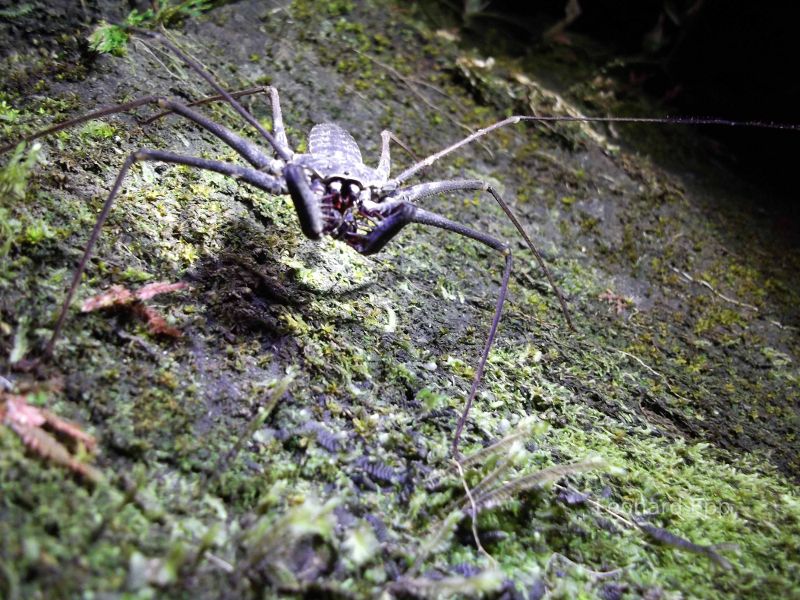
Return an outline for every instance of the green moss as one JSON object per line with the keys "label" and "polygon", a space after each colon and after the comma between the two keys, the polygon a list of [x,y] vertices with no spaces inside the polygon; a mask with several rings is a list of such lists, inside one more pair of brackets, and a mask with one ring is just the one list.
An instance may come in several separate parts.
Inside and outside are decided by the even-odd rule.
{"label": "green moss", "polygon": [[20,143],[15,149],[5,165],[0,171],[0,194],[7,196],[14,200],[20,200],[24,197],[28,179],[32,170],[35,166],[38,160],[41,145],[36,143],[28,148],[25,143]]}
{"label": "green moss", "polygon": [[88,38],[89,43],[91,48],[95,51],[102,54],[111,54],[114,56],[124,56],[129,36],[124,29],[116,25],[104,23],[97,27]]}
{"label": "green moss", "polygon": [[20,111],[14,108],[4,99],[0,99],[0,120],[5,124],[13,124],[17,122],[20,114]]}
{"label": "green moss", "polygon": [[116,133],[114,127],[103,121],[91,121],[83,126],[79,132],[79,135],[85,140],[105,141],[111,139]]}
{"label": "green moss", "polygon": [[[757,251],[735,260],[669,177],[627,153],[606,152],[601,164],[592,162],[584,133],[511,128],[433,166],[428,178],[476,177],[500,184],[568,296],[579,333],[568,331],[543,277],[510,224],[483,194],[425,199],[425,206],[511,243],[516,260],[501,326],[463,436],[464,478],[474,492],[515,489],[478,510],[475,530],[500,571],[475,546],[464,484],[450,460],[450,442],[491,320],[501,271],[497,255],[451,234],[412,226],[375,258],[364,258],[330,239],[315,245],[302,239],[290,199],[256,192],[219,176],[183,168],[134,168],[103,232],[80,294],[91,297],[113,283],[190,279],[193,289],[148,303],[184,334],[180,339],[158,338],[122,311],[70,315],[53,364],[64,386],[39,397],[50,409],[97,433],[103,450],[95,461],[109,482],[91,490],[25,449],[17,434],[0,425],[0,590],[24,596],[120,593],[168,597],[237,595],[345,593],[362,598],[406,591],[464,595],[497,588],[504,576],[523,593],[542,583],[551,597],[607,597],[610,569],[630,596],[788,597],[796,593],[799,514],[796,488],[772,467],[797,468],[782,447],[796,447],[797,362],[791,336],[761,319],[777,296],[790,303],[789,284],[754,261]],[[472,82],[453,71],[461,50],[412,15],[415,8],[294,1],[292,25],[274,13],[249,21],[246,2],[213,12],[214,24],[244,23],[294,57],[287,63],[269,43],[241,49],[240,66],[260,52],[276,79],[325,84],[324,94],[289,86],[283,106],[291,140],[305,140],[312,114],[338,119],[375,150],[380,129],[388,126],[422,157],[465,135],[463,125],[491,124],[507,111],[529,112],[527,88],[506,73],[522,73],[507,56]],[[122,160],[115,152],[154,142],[218,160],[237,160],[175,118],[147,130],[104,125],[47,140],[48,162],[21,174],[19,202],[2,204],[10,232],[1,279],[0,354],[16,357],[45,339],[77,254]],[[719,571],[707,557],[658,544],[631,523],[640,515],[696,544],[738,543],[730,571]],[[42,114],[8,114],[18,131],[89,109],[76,96],[41,104]],[[181,40],[205,64],[245,87],[244,72],[222,68],[236,60],[188,36]],[[599,455],[609,466],[541,485],[519,483]],[[608,288],[631,301],[618,313],[597,297]],[[508,441],[532,414],[547,423]],[[482,570],[473,579],[452,574],[459,563]],[[405,82],[353,50],[358,49],[393,67]],[[240,123],[217,108],[214,117],[240,133]],[[722,299],[700,281],[734,300],[758,304],[759,312]],[[144,92],[131,64],[116,63],[132,71],[132,97]],[[395,173],[410,160],[397,152]],[[503,452],[483,451],[504,438]],[[418,94],[433,100],[439,110],[429,110]],[[607,210],[589,213],[589,198]],[[735,453],[714,446],[722,439]]]}

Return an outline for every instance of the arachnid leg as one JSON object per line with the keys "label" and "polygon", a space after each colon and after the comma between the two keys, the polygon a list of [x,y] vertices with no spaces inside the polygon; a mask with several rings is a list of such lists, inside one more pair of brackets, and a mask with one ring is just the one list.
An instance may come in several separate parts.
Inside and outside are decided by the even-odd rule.
{"label": "arachnid leg", "polygon": [[560,115],[546,116],[514,115],[485,127],[477,130],[468,136],[412,165],[387,183],[387,187],[393,189],[421,170],[431,165],[443,157],[462,147],[475,141],[491,132],[508,125],[512,125],[521,122],[579,122],[586,123],[590,122],[607,123],[641,123],[671,125],[705,125],[750,126],[767,129],[786,130],[800,130],[800,125],[759,121],[739,121],[715,118],[683,118],[679,117],[669,118],[633,117],[600,117]]}
{"label": "arachnid leg", "polygon": [[[273,116],[273,134],[277,143],[281,145],[291,152],[285,130],[280,103],[278,90],[274,87],[270,86],[260,86],[230,93],[229,96],[235,99],[250,95],[263,92],[269,94],[272,114]],[[226,100],[225,96],[220,94],[195,101],[187,103],[183,106],[190,107],[222,100]],[[157,114],[143,122],[144,126],[176,111],[169,109]]]}
{"label": "arachnid leg", "polygon": [[393,136],[393,134],[388,130],[383,130],[381,133],[381,152],[379,161],[376,172],[382,181],[388,179],[390,172],[390,142]]}
{"label": "arachnid leg", "polygon": [[44,357],[50,357],[65,321],[69,308],[100,232],[109,214],[115,199],[130,168],[135,162],[150,161],[164,162],[184,165],[217,172],[245,182],[265,191],[275,194],[285,193],[285,188],[279,180],[263,172],[243,166],[189,156],[154,150],[140,149],[130,154],[120,170],[92,230],[79,263],[73,274],[71,282],[52,334],[44,350]]}
{"label": "arachnid leg", "polygon": [[182,104],[161,96],[153,96],[145,97],[123,104],[98,110],[74,119],[63,122],[4,146],[0,148],[1,154],[15,147],[19,142],[30,141],[61,130],[98,118],[127,111],[151,103],[155,104],[166,110],[155,117],[170,113],[175,113],[188,119],[217,137],[231,147],[245,159],[257,168],[275,170],[271,168],[273,161],[271,157],[263,153],[259,147],[206,117]]}
{"label": "arachnid leg", "polygon": [[[115,197],[128,170],[134,162],[151,160],[181,164],[219,172],[239,179],[266,191],[276,194],[286,193],[286,187],[276,176],[280,175],[273,159],[261,151],[259,147],[184,105],[160,96],[149,96],[125,104],[100,110],[52,127],[29,138],[34,139],[46,133],[50,133],[99,117],[131,109],[149,103],[156,102],[162,108],[188,119],[217,137],[234,150],[257,169],[273,171],[274,177],[262,171],[215,161],[151,150],[140,150],[131,154],[122,167],[93,229],[78,267],[75,272],[52,335],[45,349],[45,356],[51,355],[67,314],[68,309],[99,233],[107,217]],[[14,144],[0,148],[0,152],[13,148]]]}
{"label": "arachnid leg", "polygon": [[[454,458],[459,456],[458,443],[484,371],[486,363],[498,329],[503,307],[507,294],[507,289],[513,262],[511,251],[506,243],[489,235],[420,208],[407,201],[396,201],[381,207],[385,218],[372,232],[357,243],[352,244],[358,251],[364,254],[376,253],[408,223],[416,223],[437,227],[475,240],[501,253],[505,258],[505,265],[493,319],[463,411],[458,423],[451,447]],[[457,182],[444,182],[452,184]]]}
{"label": "arachnid leg", "polygon": [[[268,91],[270,87],[260,86],[229,93],[231,96],[237,99],[246,96]],[[225,98],[221,95],[216,95],[214,96],[210,96],[186,103],[185,106],[190,107],[198,106],[214,102],[225,100]],[[172,114],[172,110],[164,110],[148,118],[142,122],[142,125],[149,125],[157,120],[169,115]]]}
{"label": "arachnid leg", "polygon": [[379,209],[382,219],[378,225],[367,235],[354,235],[346,240],[361,254],[370,255],[380,252],[390,240],[396,236],[404,226],[413,221],[415,216],[419,209],[410,202],[394,202],[380,205]]}
{"label": "arachnid leg", "polygon": [[459,454],[458,445],[468,414],[477,392],[485,367],[492,346],[496,335],[506,297],[513,261],[511,252],[507,244],[488,235],[447,219],[439,215],[418,208],[412,222],[429,225],[450,231],[476,240],[496,250],[505,256],[505,265],[492,323],[476,371],[469,394],[454,434],[451,449],[453,456],[458,460]]}
{"label": "arachnid leg", "polygon": [[159,106],[170,110],[192,121],[217,137],[233,149],[257,169],[270,169],[273,161],[270,157],[264,154],[258,146],[234,133],[227,128],[190,109],[184,105],[162,97],[159,101]]}
{"label": "arachnid leg", "polygon": [[[69,120],[61,122],[27,136],[20,138],[13,142],[0,146],[0,155],[12,149],[20,142],[29,142],[72,127],[103,117],[130,111],[147,104],[157,103],[164,98],[159,95],[150,95],[133,100],[129,102],[99,109]],[[226,99],[220,95],[216,95],[189,102],[184,105],[188,107],[197,106]],[[262,86],[230,93],[232,97],[238,98],[262,92],[268,89]],[[166,109],[142,121],[140,125],[145,126],[174,112],[172,109]]]}
{"label": "arachnid leg", "polygon": [[381,133],[381,152],[378,165],[375,170],[378,180],[384,182],[381,187],[381,192],[387,193],[396,189],[388,180],[390,173],[390,167],[391,163],[390,156],[390,143],[392,141],[398,145],[416,160],[413,151],[406,146],[402,141],[389,130],[383,130]]}
{"label": "arachnid leg", "polygon": [[[283,160],[290,160],[292,153],[285,133],[277,90],[270,88],[271,101],[275,134],[270,134],[258,122],[236,99],[243,96],[263,91],[263,86],[237,92],[228,92],[195,61],[189,57],[162,34],[130,27],[129,30],[143,37],[157,40],[168,48],[213,87],[220,95],[189,103],[189,105],[197,105],[222,99],[226,101],[252,126],[264,137]],[[94,119],[131,110],[145,104],[158,102],[166,110],[145,121],[146,124],[171,112],[181,113],[176,107],[180,107],[190,113],[186,106],[169,101],[160,96],[153,95],[137,99],[130,102],[97,110],[77,118],[53,126],[0,148],[0,154],[12,149],[19,141],[30,141]],[[188,117],[207,129],[212,130],[193,117]],[[235,149],[245,156],[235,145]]]}
{"label": "arachnid leg", "polygon": [[273,133],[277,143],[283,146],[291,151],[286,134],[281,109],[279,95],[277,88],[271,86],[267,88],[270,96],[273,119]]}
{"label": "arachnid leg", "polygon": [[389,196],[392,200],[412,202],[422,198],[441,193],[457,191],[478,190],[487,192],[491,195],[508,217],[525,241],[545,275],[550,285],[556,294],[566,321],[570,328],[575,330],[565,299],[540,253],[509,206],[495,189],[486,182],[479,180],[447,180],[443,181],[430,182],[414,185],[397,191]]}
{"label": "arachnid leg", "polygon": [[104,108],[88,113],[79,117],[62,122],[37,132],[31,135],[19,138],[15,141],[0,147],[0,155],[12,149],[21,142],[29,142],[63,130],[73,126],[106,116],[131,110],[149,103],[156,103],[162,96],[152,95],[140,98],[127,103]]}
{"label": "arachnid leg", "polygon": [[257,119],[234,98],[231,93],[226,90],[197,62],[181,50],[164,35],[160,33],[128,26],[128,30],[142,37],[157,40],[166,47],[202,78],[219,94],[228,102],[230,106],[264,138],[273,148],[280,158],[286,161],[291,160],[292,152],[288,146],[280,142],[259,123]]}
{"label": "arachnid leg", "polygon": [[282,172],[297,215],[299,219],[302,231],[306,237],[316,240],[321,237],[323,229],[322,215],[318,198],[313,193],[303,167],[293,164],[288,164]]}
{"label": "arachnid leg", "polygon": [[507,125],[517,123],[524,120],[542,120],[538,117],[534,117],[512,116],[484,128],[480,129],[463,139],[439,151],[416,163],[405,170],[388,182],[392,187],[396,187],[404,181],[408,179],[422,169],[431,165],[439,159],[461,147],[466,145],[486,135],[492,131]]}

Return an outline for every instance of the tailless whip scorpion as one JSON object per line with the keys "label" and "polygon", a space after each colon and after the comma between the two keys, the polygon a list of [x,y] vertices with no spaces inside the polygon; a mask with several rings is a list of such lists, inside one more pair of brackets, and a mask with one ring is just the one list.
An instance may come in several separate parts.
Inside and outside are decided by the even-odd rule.
{"label": "tailless whip scorpion", "polygon": [[[437,161],[499,128],[525,121],[557,121],[745,125],[796,130],[795,126],[757,122],[742,123],[719,119],[682,119],[563,116],[512,116],[478,130],[396,174],[391,174],[390,151],[391,132],[383,130],[381,153],[376,167],[367,166],[354,139],[344,128],[332,123],[317,124],[309,132],[307,153],[297,153],[290,147],[284,126],[278,92],[273,86],[269,88],[273,123],[272,132],[266,130],[236,98],[253,91],[230,93],[202,66],[161,33],[128,27],[133,34],[162,44],[209,84],[219,95],[189,104],[154,95],[98,110],[56,125],[1,148],[0,153],[9,151],[20,141],[29,141],[93,119],[131,110],[144,105],[151,105],[189,120],[234,150],[249,166],[231,163],[155,149],[141,148],[130,153],[119,171],[87,241],[42,357],[50,357],[63,327],[71,304],[100,233],[129,170],[135,163],[148,161],[176,164],[219,173],[271,194],[290,196],[303,234],[312,241],[328,236],[343,242],[361,254],[376,254],[405,227],[412,223],[440,228],[474,240],[496,251],[505,263],[492,320],[451,445],[454,456],[458,456],[458,443],[481,380],[497,331],[507,294],[512,265],[512,253],[508,242],[418,206],[415,202],[426,197],[447,192],[484,192],[497,202],[524,240],[552,287],[568,325],[572,326],[566,302],[536,247],[515,215],[494,186],[481,179],[453,179],[407,184],[412,178]],[[225,100],[263,139],[268,146],[259,146],[195,110],[190,106],[213,100]]]}

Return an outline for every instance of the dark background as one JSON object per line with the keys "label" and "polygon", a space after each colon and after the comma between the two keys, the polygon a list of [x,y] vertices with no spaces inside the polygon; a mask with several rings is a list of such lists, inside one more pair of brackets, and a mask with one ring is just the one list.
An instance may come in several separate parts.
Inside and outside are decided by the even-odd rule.
{"label": "dark background", "polygon": [[[588,59],[599,62],[615,60],[617,70],[625,70],[629,80],[640,87],[664,107],[664,114],[792,124],[800,124],[800,93],[797,24],[784,5],[722,0],[577,0],[582,13],[569,23],[563,23],[567,0],[522,1],[496,0],[489,2],[444,2],[452,13],[462,19],[464,29],[485,40],[486,49],[521,54],[540,52],[542,44],[569,44]],[[744,176],[788,193],[776,202],[794,206],[794,170],[796,166],[799,132],[747,127],[707,127],[702,131],[723,143],[735,169]],[[555,39],[547,31],[560,22],[564,28]]]}

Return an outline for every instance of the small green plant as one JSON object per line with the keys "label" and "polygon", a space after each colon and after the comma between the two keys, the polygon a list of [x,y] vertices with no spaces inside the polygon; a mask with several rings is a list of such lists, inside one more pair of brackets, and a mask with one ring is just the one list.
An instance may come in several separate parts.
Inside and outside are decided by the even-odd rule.
{"label": "small green plant", "polygon": [[14,131],[14,127],[19,121],[20,110],[16,109],[3,98],[1,93],[0,95],[0,133],[2,136],[7,138],[12,137]]}
{"label": "small green plant", "polygon": [[217,6],[224,4],[224,0],[185,0],[176,4],[169,0],[155,1],[155,9],[151,8],[141,12],[135,9],[129,14],[122,25],[102,23],[95,29],[88,39],[91,48],[100,54],[111,54],[115,56],[121,56],[125,54],[128,37],[127,27],[152,26],[162,25],[166,27],[175,25],[187,18],[193,18]]}
{"label": "small green plant", "polygon": [[41,147],[39,143],[33,143],[28,150],[26,143],[22,142],[15,149],[7,164],[0,169],[0,258],[7,256],[12,246],[19,238],[19,234],[24,230],[24,240],[30,243],[37,243],[52,236],[52,231],[44,224],[31,224],[26,227],[14,206],[25,197],[30,173],[38,161]]}
{"label": "small green plant", "polygon": [[4,99],[0,99],[0,121],[7,123],[15,123],[18,119],[20,112],[19,110],[14,108]]}
{"label": "small green plant", "polygon": [[4,9],[0,9],[0,18],[9,19],[9,20],[17,18],[23,17],[34,12],[35,8],[32,3],[24,3],[14,7]]}
{"label": "small green plant", "polygon": [[88,140],[104,140],[112,138],[116,133],[114,127],[104,121],[95,120],[87,123],[83,127],[80,132],[81,137]]}
{"label": "small green plant", "polygon": [[104,22],[95,29],[88,39],[91,48],[95,51],[102,54],[111,54],[115,56],[121,56],[125,54],[125,50],[128,38],[128,35],[121,26],[109,24]]}
{"label": "small green plant", "polygon": [[38,142],[30,146],[30,150],[26,152],[26,145],[23,141],[16,148],[6,166],[0,169],[0,196],[6,196],[16,200],[22,199],[24,197],[28,179],[31,171],[38,161],[41,146]]}

